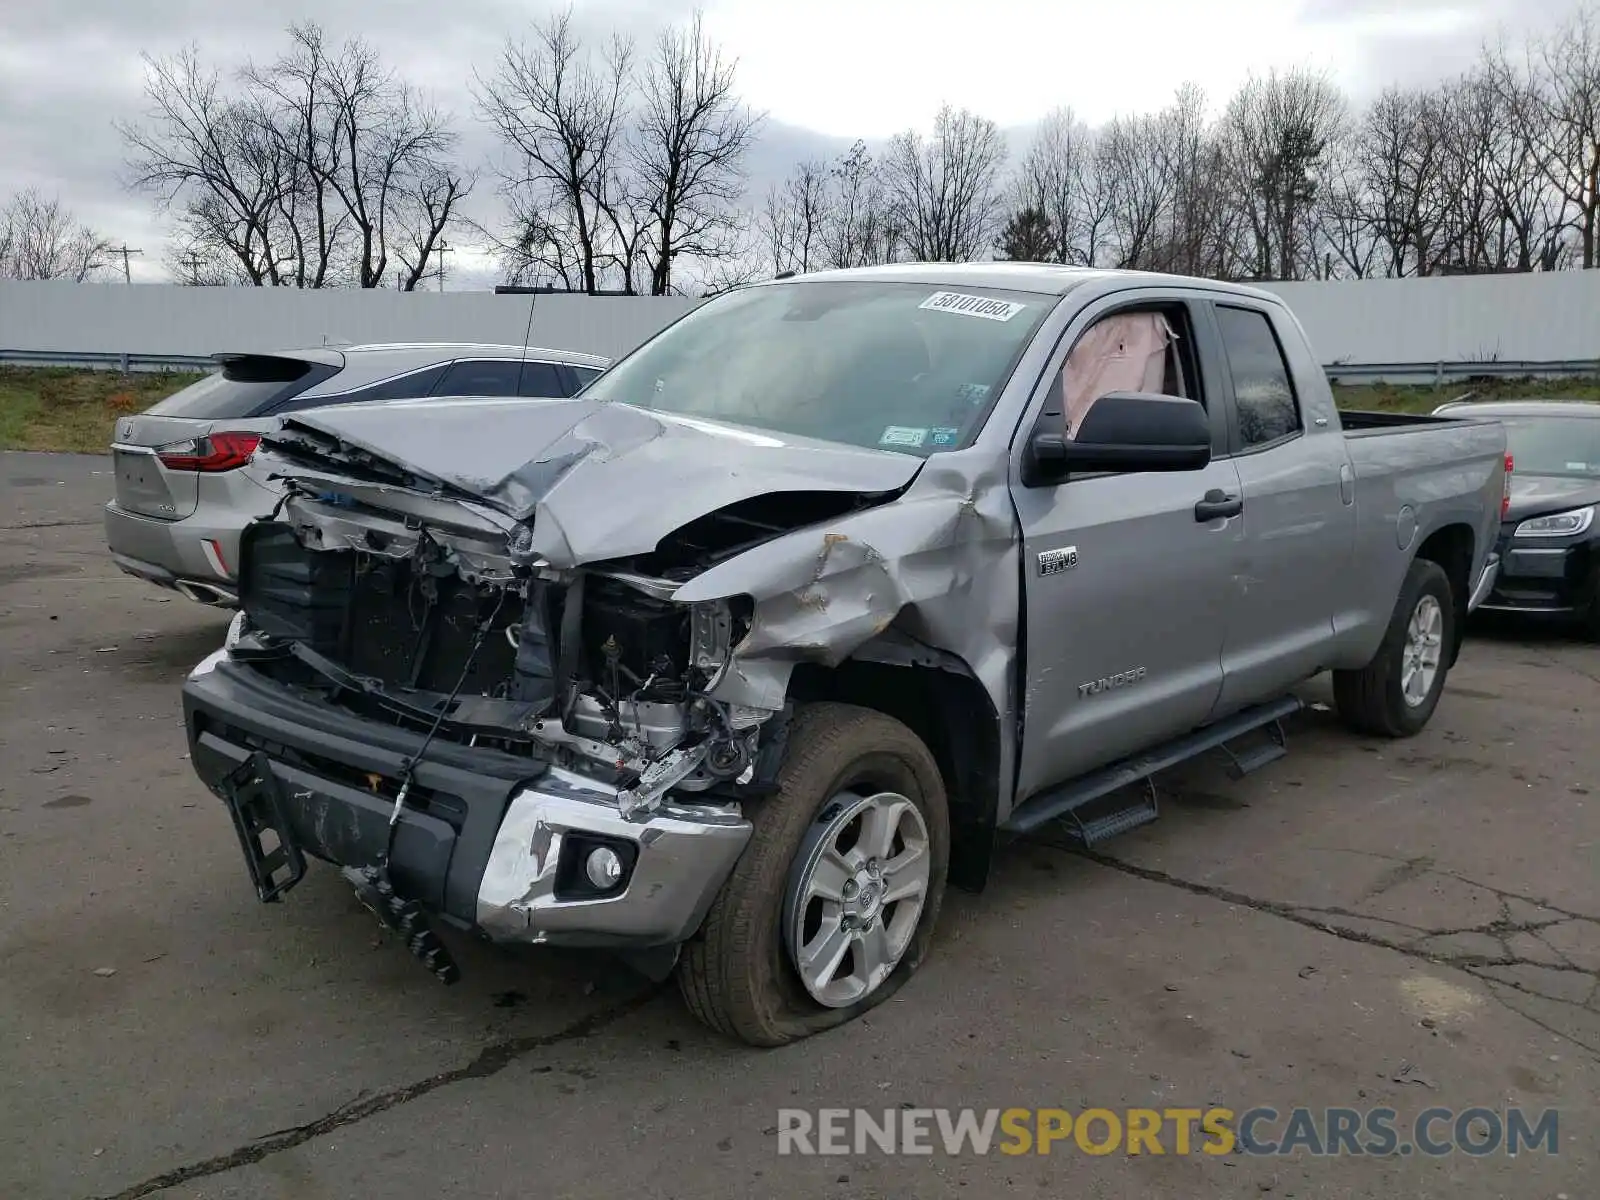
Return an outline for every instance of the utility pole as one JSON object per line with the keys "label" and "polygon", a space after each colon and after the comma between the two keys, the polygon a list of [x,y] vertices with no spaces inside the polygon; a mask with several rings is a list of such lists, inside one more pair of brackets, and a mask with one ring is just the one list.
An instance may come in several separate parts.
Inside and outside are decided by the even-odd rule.
{"label": "utility pole", "polygon": [[188,283],[192,286],[199,286],[200,277],[199,272],[203,260],[199,254],[192,251],[180,258],[180,262],[188,270]]}
{"label": "utility pole", "polygon": [[436,246],[435,252],[438,256],[439,264],[437,270],[440,292],[444,292],[445,264],[445,254],[454,252],[455,248],[448,245],[442,238]]}
{"label": "utility pole", "polygon": [[111,253],[121,255],[124,267],[125,283],[131,284],[131,272],[129,264],[129,256],[135,254],[143,254],[142,249],[130,248],[125,244],[119,248],[110,248]]}

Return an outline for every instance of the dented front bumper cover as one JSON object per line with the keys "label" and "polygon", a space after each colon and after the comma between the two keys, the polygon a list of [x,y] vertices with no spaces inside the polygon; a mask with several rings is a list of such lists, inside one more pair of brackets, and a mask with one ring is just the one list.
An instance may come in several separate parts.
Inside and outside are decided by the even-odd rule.
{"label": "dented front bumper cover", "polygon": [[[676,945],[694,933],[749,839],[752,827],[735,806],[663,806],[642,819],[631,819],[621,814],[616,791],[571,773],[554,769],[512,797],[489,857],[478,896],[477,925],[499,941],[642,948]],[[583,871],[585,857],[596,849],[615,847],[624,862],[625,880],[613,894],[586,896],[563,895],[564,875]]]}
{"label": "dented front bumper cover", "polygon": [[[386,873],[396,892],[450,925],[501,941],[646,951],[674,947],[694,933],[751,836],[751,826],[734,804],[666,805],[625,817],[617,789],[561,769],[437,742],[415,772],[417,801],[405,807],[394,834]],[[185,716],[194,767],[206,785],[226,800],[226,779],[253,756],[264,753],[278,789],[285,828],[277,832],[305,854],[344,868],[372,868],[389,847],[392,789],[420,737],[399,728],[377,731],[371,722],[338,713],[255,677],[221,650],[192,670],[184,686]],[[585,873],[587,856],[602,846],[616,854],[625,871],[613,887],[597,888]]]}

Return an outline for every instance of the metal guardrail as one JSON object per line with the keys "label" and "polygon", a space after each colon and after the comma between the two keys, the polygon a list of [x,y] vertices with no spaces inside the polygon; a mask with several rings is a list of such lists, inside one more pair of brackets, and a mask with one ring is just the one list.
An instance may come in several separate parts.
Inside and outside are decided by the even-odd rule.
{"label": "metal guardrail", "polygon": [[1448,381],[1481,378],[1498,379],[1532,377],[1563,378],[1600,376],[1600,359],[1543,362],[1533,361],[1485,361],[1365,364],[1338,363],[1325,365],[1324,370],[1329,379],[1341,383],[1372,383],[1381,382],[1441,385]]}
{"label": "metal guardrail", "polygon": [[120,371],[126,374],[133,372],[208,371],[216,369],[217,363],[209,356],[97,352],[74,352],[0,349],[0,365],[23,367],[54,367]]}
{"label": "metal guardrail", "polygon": [[[1446,382],[1473,378],[1570,377],[1600,376],[1600,358],[1583,360],[1539,361],[1480,361],[1364,364],[1342,363],[1327,364],[1324,369],[1330,380],[1342,383],[1371,383],[1382,382],[1441,385]],[[217,365],[209,356],[169,354],[40,351],[0,349],[0,365],[31,367],[66,367],[130,372],[209,371]]]}

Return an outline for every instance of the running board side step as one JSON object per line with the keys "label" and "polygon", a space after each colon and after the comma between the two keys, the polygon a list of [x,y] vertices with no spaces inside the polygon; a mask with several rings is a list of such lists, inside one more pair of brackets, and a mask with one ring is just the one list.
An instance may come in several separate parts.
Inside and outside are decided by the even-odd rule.
{"label": "running board side step", "polygon": [[[1062,817],[1070,835],[1088,845],[1154,820],[1159,815],[1151,778],[1158,773],[1216,749],[1225,749],[1236,778],[1285,755],[1286,749],[1282,721],[1304,707],[1299,697],[1287,696],[1279,700],[1246,709],[1142,753],[1033,796],[1019,805],[999,828],[1009,833],[1026,834]],[[1078,810],[1127,786],[1142,782],[1148,784],[1143,795],[1134,803],[1086,820]],[[1261,729],[1268,729],[1271,739],[1267,745],[1238,755],[1227,749],[1227,743]]]}

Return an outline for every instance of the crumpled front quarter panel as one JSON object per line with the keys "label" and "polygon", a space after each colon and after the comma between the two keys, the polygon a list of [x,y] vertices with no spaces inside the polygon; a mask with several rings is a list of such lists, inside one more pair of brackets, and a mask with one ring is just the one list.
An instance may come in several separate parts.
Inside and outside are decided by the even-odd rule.
{"label": "crumpled front quarter panel", "polygon": [[712,694],[724,702],[774,709],[782,705],[793,666],[804,661],[834,667],[891,626],[964,661],[985,688],[997,712],[1009,722],[1021,603],[1017,529],[1002,458],[977,449],[931,456],[917,481],[896,502],[781,537],[704,572],[674,593],[679,602],[694,602],[744,594],[756,600],[749,632],[734,648],[730,668]]}

